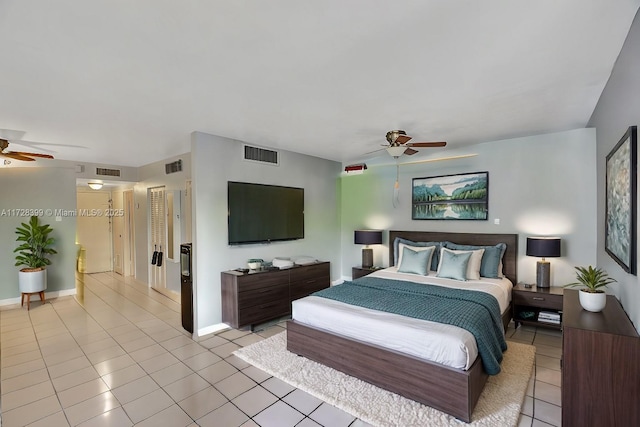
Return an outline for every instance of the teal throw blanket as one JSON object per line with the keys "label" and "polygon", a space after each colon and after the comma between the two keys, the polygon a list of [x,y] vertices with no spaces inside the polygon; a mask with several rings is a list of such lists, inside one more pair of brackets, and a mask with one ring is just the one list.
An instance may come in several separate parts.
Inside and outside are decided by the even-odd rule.
{"label": "teal throw blanket", "polygon": [[447,288],[434,285],[419,284],[410,282],[372,277],[365,277],[352,281],[346,281],[342,284],[325,289],[315,293],[313,295],[367,308],[401,315],[414,318],[458,326],[472,333],[476,340],[480,357],[486,372],[491,375],[499,374],[503,353],[507,349],[498,301],[492,295],[479,291]]}

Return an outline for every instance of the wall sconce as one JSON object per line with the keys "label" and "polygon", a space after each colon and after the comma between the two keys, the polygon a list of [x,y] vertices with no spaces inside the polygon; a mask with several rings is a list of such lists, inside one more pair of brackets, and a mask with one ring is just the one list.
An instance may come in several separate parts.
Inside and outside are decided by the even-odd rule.
{"label": "wall sconce", "polygon": [[537,262],[536,277],[536,286],[542,288],[546,288],[550,287],[550,263],[544,259],[547,257],[561,257],[561,252],[560,247],[561,239],[557,237],[528,237],[527,240],[526,255],[543,258]]}
{"label": "wall sconce", "polygon": [[373,267],[373,250],[367,246],[369,245],[378,244],[382,243],[382,230],[355,230],[354,235],[354,244],[361,244],[366,246],[362,250],[362,268],[369,268]]}
{"label": "wall sconce", "polygon": [[101,182],[92,182],[94,181],[90,182],[89,181],[88,185],[91,189],[95,190],[99,190],[103,187],[103,183]]}

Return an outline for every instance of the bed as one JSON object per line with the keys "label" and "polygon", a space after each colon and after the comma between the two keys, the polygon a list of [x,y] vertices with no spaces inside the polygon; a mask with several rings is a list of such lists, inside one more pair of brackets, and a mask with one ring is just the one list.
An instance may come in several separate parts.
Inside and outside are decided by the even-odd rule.
{"label": "bed", "polygon": [[[370,342],[364,339],[356,339],[335,331],[331,331],[322,327],[312,326],[296,318],[294,313],[294,319],[287,324],[287,346],[288,350],[388,390],[448,413],[466,422],[471,422],[471,415],[488,377],[478,356],[469,361],[468,369],[463,369],[432,361],[410,354],[402,349],[390,349]],[[504,275],[513,284],[517,283],[517,258],[518,238],[517,234],[477,234],[434,232],[389,231],[389,265],[394,265],[396,260],[395,249],[393,243],[397,237],[416,242],[439,241],[448,241],[463,245],[494,245],[505,242],[506,248],[502,261]],[[506,309],[502,307],[502,322],[505,329],[510,319],[510,294]]]}

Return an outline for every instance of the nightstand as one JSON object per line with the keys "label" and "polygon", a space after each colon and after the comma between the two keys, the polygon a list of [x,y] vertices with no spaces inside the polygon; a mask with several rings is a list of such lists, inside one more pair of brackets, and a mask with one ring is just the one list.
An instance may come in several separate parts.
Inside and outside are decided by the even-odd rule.
{"label": "nightstand", "polygon": [[362,267],[352,267],[352,280],[365,276],[374,272],[381,269],[381,267],[374,267],[376,266],[368,268]]}
{"label": "nightstand", "polygon": [[561,287],[537,288],[534,284],[531,288],[526,288],[521,282],[512,289],[512,313],[516,328],[519,323],[528,325],[552,328],[555,329],[561,329],[561,323],[556,323],[541,321],[540,312],[551,313],[558,313],[561,322],[563,303],[563,293],[564,289]]}

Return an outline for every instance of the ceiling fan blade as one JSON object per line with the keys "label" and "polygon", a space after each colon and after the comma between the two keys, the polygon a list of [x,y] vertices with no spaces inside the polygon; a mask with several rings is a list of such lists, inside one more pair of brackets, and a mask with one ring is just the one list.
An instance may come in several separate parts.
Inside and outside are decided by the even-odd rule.
{"label": "ceiling fan blade", "polygon": [[374,153],[385,150],[388,146],[386,145],[385,144],[384,148],[379,149],[372,151],[364,153],[363,155],[366,155]]}
{"label": "ceiling fan blade", "polygon": [[9,141],[12,143],[12,144],[39,150],[47,152],[56,153],[48,147],[56,147],[77,148],[81,148],[85,149],[88,147],[79,145],[65,144],[50,143],[42,142],[30,141],[19,139],[13,139]]}
{"label": "ceiling fan blade", "polygon": [[416,142],[407,144],[407,146],[412,147],[442,147],[446,146],[446,142],[442,141],[438,142]]}
{"label": "ceiling fan blade", "polygon": [[404,144],[411,140],[412,138],[412,137],[405,135],[398,135],[398,136],[395,142],[399,144]]}
{"label": "ceiling fan blade", "polygon": [[404,152],[405,155],[412,155],[418,152],[418,151],[413,149],[409,147],[410,148],[407,148]]}
{"label": "ceiling fan blade", "polygon": [[431,158],[422,160],[418,160],[405,162],[401,162],[378,164],[372,164],[368,166],[373,168],[378,167],[394,166],[405,165],[412,165],[442,161],[461,159],[473,157],[478,156],[477,152],[471,154],[467,154],[451,156],[435,158]]}
{"label": "ceiling fan blade", "polygon": [[51,159],[55,158],[51,155],[47,154],[34,153],[28,152],[17,152],[13,151],[8,154],[15,154],[23,156],[29,156],[43,158]]}
{"label": "ceiling fan blade", "polygon": [[13,140],[17,140],[22,138],[26,133],[26,131],[22,131],[10,129],[0,129],[0,139]]}
{"label": "ceiling fan blade", "polygon": [[479,155],[474,153],[475,154],[468,154],[452,156],[444,157],[429,159],[406,162],[400,163],[400,165],[404,165],[417,164],[433,162],[451,160],[473,157]]}
{"label": "ceiling fan blade", "polygon": [[26,161],[35,161],[35,159],[28,157],[12,152],[2,152],[0,155],[4,156],[5,157],[11,158],[15,160]]}

